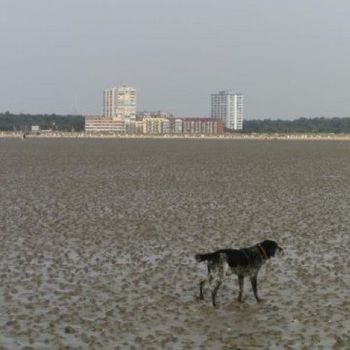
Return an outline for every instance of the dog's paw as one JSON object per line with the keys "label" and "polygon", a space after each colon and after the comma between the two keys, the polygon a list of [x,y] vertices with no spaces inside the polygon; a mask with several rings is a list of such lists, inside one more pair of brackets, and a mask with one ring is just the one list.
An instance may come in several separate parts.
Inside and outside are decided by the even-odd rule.
{"label": "dog's paw", "polygon": [[194,299],[198,301],[203,301],[204,300],[204,296],[200,296],[196,295],[195,294]]}
{"label": "dog's paw", "polygon": [[241,303],[245,302],[248,298],[248,296],[246,295],[241,295],[243,296],[238,296],[237,299],[237,301]]}

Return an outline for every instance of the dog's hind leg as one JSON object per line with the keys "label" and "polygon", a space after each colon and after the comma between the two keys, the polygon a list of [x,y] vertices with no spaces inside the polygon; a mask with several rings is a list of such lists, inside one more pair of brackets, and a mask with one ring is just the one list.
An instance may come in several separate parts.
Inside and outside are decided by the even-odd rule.
{"label": "dog's hind leg", "polygon": [[199,299],[202,300],[204,299],[203,289],[206,283],[207,283],[207,279],[205,279],[201,281],[200,284],[200,294]]}
{"label": "dog's hind leg", "polygon": [[251,283],[254,295],[257,301],[257,302],[261,302],[263,300],[258,296],[257,285],[257,274],[255,274],[255,275],[251,277]]}
{"label": "dog's hind leg", "polygon": [[204,300],[204,297],[203,290],[206,284],[209,283],[211,285],[213,278],[213,276],[211,272],[211,270],[208,266],[208,278],[204,279],[200,282],[200,294],[199,298],[200,300]]}
{"label": "dog's hind leg", "polygon": [[217,292],[222,282],[219,280],[217,281],[216,282],[216,283],[213,289],[212,290],[212,303],[215,308],[216,305],[216,300],[215,302]]}
{"label": "dog's hind leg", "polygon": [[241,302],[242,302],[243,291],[244,287],[244,276],[239,275],[238,277],[239,281],[239,290],[238,301]]}

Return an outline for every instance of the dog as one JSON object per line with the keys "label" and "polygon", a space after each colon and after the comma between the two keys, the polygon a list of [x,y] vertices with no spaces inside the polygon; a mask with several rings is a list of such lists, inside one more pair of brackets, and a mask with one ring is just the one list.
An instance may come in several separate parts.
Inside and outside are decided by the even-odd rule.
{"label": "dog", "polygon": [[208,267],[208,277],[200,282],[200,299],[204,300],[203,289],[208,282],[211,293],[213,306],[216,307],[216,295],[218,290],[226,276],[233,274],[238,275],[239,289],[238,301],[242,302],[244,283],[244,277],[249,277],[251,282],[253,293],[258,303],[262,301],[258,295],[257,276],[260,269],[266,261],[275,256],[276,253],[283,254],[283,250],[275,241],[269,240],[265,240],[257,244],[248,248],[238,249],[222,249],[211,253],[203,254],[196,254],[195,259],[199,262],[207,261]]}

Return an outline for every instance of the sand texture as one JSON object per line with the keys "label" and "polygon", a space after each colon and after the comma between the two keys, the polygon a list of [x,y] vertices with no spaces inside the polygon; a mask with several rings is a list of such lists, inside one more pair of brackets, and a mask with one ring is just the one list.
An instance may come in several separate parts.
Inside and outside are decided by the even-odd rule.
{"label": "sand texture", "polygon": [[[42,139],[0,139],[0,349],[245,349],[350,349],[350,142],[257,140],[136,140]],[[198,300],[200,279],[206,274],[206,265],[195,263],[194,254],[222,248],[250,246],[266,238],[276,240],[285,250],[285,257],[274,259],[259,272],[259,290],[264,303],[256,304],[248,279],[245,284],[245,303],[237,302],[238,286],[236,278],[228,279],[217,294],[218,308],[212,308],[208,291],[204,301]]]}

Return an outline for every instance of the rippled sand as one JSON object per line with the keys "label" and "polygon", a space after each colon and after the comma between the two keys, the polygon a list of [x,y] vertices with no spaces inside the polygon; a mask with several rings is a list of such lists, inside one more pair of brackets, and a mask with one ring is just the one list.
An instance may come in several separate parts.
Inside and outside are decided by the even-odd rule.
{"label": "rippled sand", "polygon": [[[350,258],[350,143],[317,141],[185,140],[30,140],[0,139],[0,349],[295,349],[348,349],[350,342]],[[195,263],[194,253],[211,251],[218,248],[249,246],[266,238],[275,239],[286,249],[286,255],[261,270],[259,277],[260,294],[266,302],[256,304],[247,280],[245,288],[246,300],[242,305],[236,301],[238,290],[236,278],[228,279],[219,291],[217,299],[219,305],[215,310],[211,305],[208,292],[205,301],[198,301],[198,282],[206,272],[205,264]]]}

